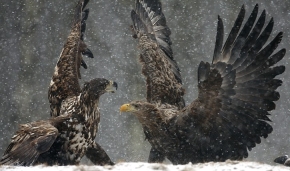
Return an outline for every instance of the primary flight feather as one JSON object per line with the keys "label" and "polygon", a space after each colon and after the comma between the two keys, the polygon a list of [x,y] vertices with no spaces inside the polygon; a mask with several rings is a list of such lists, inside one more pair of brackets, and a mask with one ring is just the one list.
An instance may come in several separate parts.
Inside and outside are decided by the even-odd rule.
{"label": "primary flight feather", "polygon": [[142,72],[146,79],[147,89],[147,101],[135,101],[122,105],[120,109],[123,112],[132,112],[143,126],[145,136],[152,146],[149,156],[148,162],[162,162],[166,157],[174,164],[181,164],[214,161],[224,161],[228,159],[239,160],[248,157],[248,151],[261,142],[261,137],[266,138],[272,131],[268,116],[270,111],[275,109],[275,103],[280,97],[276,90],[283,82],[276,77],[285,71],[285,66],[273,66],[284,57],[286,50],[282,49],[274,53],[282,38],[281,32],[267,44],[267,40],[271,34],[274,23],[272,18],[265,27],[265,9],[258,18],[258,5],[255,6],[247,21],[243,24],[245,10],[243,6],[225,43],[223,43],[224,31],[222,19],[218,16],[216,43],[212,63],[200,62],[198,69],[198,98],[186,106],[183,99],[184,92],[178,67],[171,49],[170,30],[166,24],[166,20],[159,0],[136,0],[135,9],[131,11],[133,37],[138,39],[140,52],[139,58],[142,66]]}

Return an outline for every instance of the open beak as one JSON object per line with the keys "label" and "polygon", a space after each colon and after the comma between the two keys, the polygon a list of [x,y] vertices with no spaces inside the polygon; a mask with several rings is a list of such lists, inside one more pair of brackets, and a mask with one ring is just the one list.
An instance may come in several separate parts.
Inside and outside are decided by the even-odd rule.
{"label": "open beak", "polygon": [[117,89],[118,87],[117,83],[113,81],[110,81],[110,82],[107,86],[105,90],[108,92],[114,93]]}

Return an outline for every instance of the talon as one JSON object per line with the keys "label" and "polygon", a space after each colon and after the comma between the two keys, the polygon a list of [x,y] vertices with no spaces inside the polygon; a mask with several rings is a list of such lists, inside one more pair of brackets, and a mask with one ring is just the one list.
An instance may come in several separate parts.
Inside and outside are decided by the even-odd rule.
{"label": "talon", "polygon": [[81,66],[86,69],[87,69],[87,66],[85,62],[83,61],[85,60],[81,60]]}
{"label": "talon", "polygon": [[91,53],[90,49],[86,48],[86,50],[82,52],[82,55],[86,56],[90,58],[94,58],[94,56],[92,52]]}

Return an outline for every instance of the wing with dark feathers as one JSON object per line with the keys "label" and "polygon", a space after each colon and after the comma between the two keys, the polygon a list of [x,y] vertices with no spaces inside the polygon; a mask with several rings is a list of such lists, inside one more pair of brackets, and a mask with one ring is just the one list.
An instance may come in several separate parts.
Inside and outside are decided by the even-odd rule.
{"label": "wing with dark feathers", "polygon": [[290,165],[290,160],[288,156],[289,155],[286,155],[278,157],[274,160],[275,163],[282,164],[289,167]]}
{"label": "wing with dark feathers", "polygon": [[0,165],[16,165],[29,166],[33,164],[40,154],[48,150],[54,142],[58,134],[58,130],[52,125],[47,121],[38,121],[40,122],[35,122],[28,124],[21,125],[20,129],[16,133],[12,138],[11,142],[0,161]]}
{"label": "wing with dark feathers", "polygon": [[287,159],[289,158],[288,155],[284,155],[284,156],[277,157],[274,161],[275,163],[284,164]]}
{"label": "wing with dark feathers", "polygon": [[173,53],[172,53],[170,36],[171,32],[166,24],[166,20],[164,14],[162,13],[161,2],[158,0],[136,0],[135,10],[132,10],[131,15],[133,23],[132,29],[134,33],[134,37],[139,38],[139,47],[141,52],[140,57],[140,61],[142,65],[142,74],[146,77],[147,89],[147,98],[148,102],[155,102],[168,103],[173,105],[177,105],[180,109],[184,107],[184,102],[183,97],[184,91],[181,84],[182,84],[180,72],[176,62],[173,57]]}
{"label": "wing with dark feathers", "polygon": [[114,164],[109,157],[105,151],[99,144],[95,142],[95,143],[91,145],[93,146],[88,147],[88,148],[85,155],[86,155],[86,157],[92,161],[95,165],[103,165],[101,166],[108,165],[114,165]]}
{"label": "wing with dark feathers", "polygon": [[0,160],[0,165],[15,165],[28,166],[33,165],[34,162],[37,161],[39,155],[49,150],[56,139],[58,135],[58,128],[63,126],[63,123],[71,118],[71,115],[62,115],[57,117],[46,120],[39,121],[33,122],[26,124],[20,125],[19,129],[11,139],[11,142],[4,153],[4,154]]}
{"label": "wing with dark feathers", "polygon": [[223,161],[227,159],[238,160],[248,156],[247,150],[250,150],[261,142],[261,137],[266,138],[272,131],[272,126],[266,121],[270,121],[268,111],[275,109],[275,102],[280,98],[279,93],[275,90],[282,84],[281,80],[274,78],[278,75],[282,74],[285,70],[285,66],[273,66],[285,56],[285,48],[274,53],[282,38],[282,33],[279,33],[270,43],[266,44],[273,27],[273,19],[270,20],[268,25],[263,29],[265,21],[265,9],[255,23],[258,11],[258,5],[256,5],[250,16],[242,27],[243,19],[245,15],[245,10],[243,6],[233,27],[223,47],[223,24],[221,18],[218,17],[216,44],[214,52],[212,64],[201,62],[198,69],[198,98],[189,106],[185,108],[177,118],[177,125],[179,136],[195,146],[199,153],[196,153],[200,162],[211,161]]}
{"label": "wing with dark feathers", "polygon": [[85,6],[89,0],[80,0],[76,8],[75,16],[75,20],[71,30],[71,32],[67,39],[67,42],[65,43],[54,71],[49,88],[48,95],[51,111],[51,116],[55,117],[60,115],[61,102],[69,96],[75,96],[79,95],[80,91],[80,87],[78,79],[82,78],[81,77],[80,72],[80,66],[87,68],[86,64],[82,58],[82,54],[83,55],[93,58],[93,54],[87,47],[83,39],[86,26],[86,20],[88,17],[89,9],[84,10]]}

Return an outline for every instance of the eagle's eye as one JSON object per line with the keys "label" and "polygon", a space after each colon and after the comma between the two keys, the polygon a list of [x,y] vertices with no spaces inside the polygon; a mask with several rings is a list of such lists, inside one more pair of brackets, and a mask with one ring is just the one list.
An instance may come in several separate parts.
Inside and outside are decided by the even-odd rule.
{"label": "eagle's eye", "polygon": [[131,105],[135,108],[139,108],[141,106],[138,104],[133,104]]}

